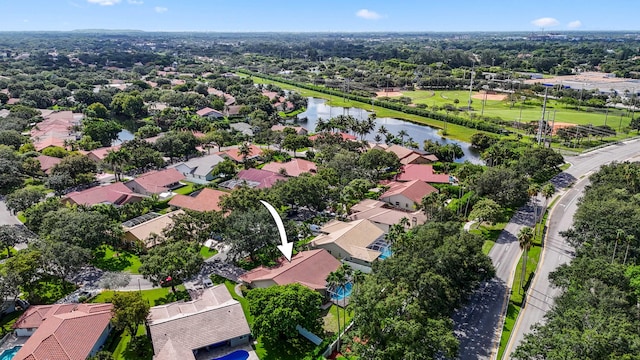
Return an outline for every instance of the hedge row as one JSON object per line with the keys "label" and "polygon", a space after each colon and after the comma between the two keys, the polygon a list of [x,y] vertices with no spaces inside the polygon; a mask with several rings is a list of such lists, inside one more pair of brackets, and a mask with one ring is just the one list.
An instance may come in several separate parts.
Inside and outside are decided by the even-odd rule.
{"label": "hedge row", "polygon": [[498,126],[481,120],[473,120],[453,115],[440,113],[425,109],[421,109],[389,101],[373,100],[371,98],[350,94],[344,93],[340,91],[306,83],[300,83],[288,79],[257,73],[244,69],[236,70],[241,73],[283,83],[305,89],[315,91],[364,103],[370,103],[373,101],[373,105],[393,110],[400,111],[407,114],[410,114],[458,125],[474,129],[495,133],[500,133],[502,129]]}

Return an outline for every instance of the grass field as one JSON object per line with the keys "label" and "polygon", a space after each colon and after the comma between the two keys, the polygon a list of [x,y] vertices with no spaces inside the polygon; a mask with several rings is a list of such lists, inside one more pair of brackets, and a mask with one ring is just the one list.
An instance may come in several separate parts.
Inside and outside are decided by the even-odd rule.
{"label": "grass field", "polygon": [[117,272],[126,271],[132,274],[139,274],[138,269],[141,265],[140,258],[136,255],[127,251],[121,250],[116,250],[111,246],[103,245],[94,252],[94,256],[93,265],[103,270]]}
{"label": "grass field", "polygon": [[[176,286],[177,294],[170,293],[171,288],[158,288],[140,291],[141,296],[145,299],[153,306],[165,304],[182,299],[186,296],[188,297],[188,293],[183,285]],[[103,291],[95,297],[91,299],[91,303],[103,303],[110,302],[115,292],[111,290]]]}
{"label": "grass field", "polygon": [[[583,125],[592,124],[596,126],[606,124],[616,129],[628,126],[631,119],[625,111],[610,109],[608,116],[604,113],[590,112],[567,108],[562,104],[554,100],[547,100],[547,110],[551,112],[548,119],[553,119],[553,114],[555,110],[555,121]],[[516,101],[512,107],[510,101],[485,100],[484,116],[499,117],[503,120],[529,122],[539,120],[542,114],[541,105],[526,105]],[[441,91],[420,90],[416,91],[402,91],[403,96],[410,97],[415,104],[425,104],[430,108],[435,105],[440,106],[450,104],[460,108],[466,107],[469,99],[469,91]],[[475,113],[480,114],[482,107],[482,99],[472,99],[472,107]],[[458,99],[459,103],[454,105],[454,99]],[[522,116],[519,115],[522,108]],[[624,115],[621,120],[620,114]]]}
{"label": "grass field", "polygon": [[206,246],[201,246],[200,250],[200,254],[205,260],[217,254],[219,252],[215,249],[212,249]]}

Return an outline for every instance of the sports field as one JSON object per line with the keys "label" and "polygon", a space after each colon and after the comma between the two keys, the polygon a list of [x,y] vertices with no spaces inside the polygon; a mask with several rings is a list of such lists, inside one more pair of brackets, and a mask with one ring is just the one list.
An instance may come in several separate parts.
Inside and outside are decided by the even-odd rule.
{"label": "sports field", "polygon": [[[619,109],[609,109],[607,116],[605,109],[586,111],[584,107],[579,111],[575,109],[568,108],[554,100],[547,101],[548,119],[551,120],[555,117],[556,122],[568,123],[584,125],[591,124],[595,126],[607,124],[616,130],[623,129],[629,125],[631,119],[627,112]],[[538,104],[530,105],[517,101],[512,104],[508,98],[502,101],[487,99],[484,108],[484,116],[499,117],[504,120],[528,122],[539,120],[542,114],[540,99],[537,100]],[[435,105],[439,107],[449,104],[459,108],[464,108],[468,105],[469,91],[441,91],[419,90],[417,91],[403,91],[401,95],[411,98],[414,104],[426,104],[430,109]],[[482,110],[483,94],[473,91],[472,98],[472,111],[479,116]],[[459,114],[464,117],[464,112]],[[457,105],[454,100],[458,99]]]}

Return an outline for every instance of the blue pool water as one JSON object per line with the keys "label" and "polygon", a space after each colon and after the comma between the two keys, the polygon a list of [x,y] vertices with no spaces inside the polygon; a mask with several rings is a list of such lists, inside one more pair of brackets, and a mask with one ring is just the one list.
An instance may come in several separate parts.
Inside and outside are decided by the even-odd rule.
{"label": "blue pool water", "polygon": [[379,259],[383,260],[386,259],[392,255],[392,251],[391,251],[390,247],[387,247],[381,250],[382,254],[379,257]]}
{"label": "blue pool water", "polygon": [[224,356],[213,359],[211,360],[244,360],[248,359],[249,355],[248,351],[242,350],[238,350]]}
{"label": "blue pool water", "polygon": [[0,360],[11,360],[19,350],[20,350],[21,346],[16,346],[12,348],[4,351],[0,355]]}
{"label": "blue pool water", "polygon": [[344,287],[340,287],[336,289],[336,291],[330,297],[334,300],[342,300],[345,298],[350,296],[352,291],[352,287],[353,287],[352,283],[347,283]]}

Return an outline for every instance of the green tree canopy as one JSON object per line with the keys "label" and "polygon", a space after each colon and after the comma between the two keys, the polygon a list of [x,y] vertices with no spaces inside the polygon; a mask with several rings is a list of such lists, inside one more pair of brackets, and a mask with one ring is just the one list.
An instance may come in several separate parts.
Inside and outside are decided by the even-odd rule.
{"label": "green tree canopy", "polygon": [[141,257],[141,264],[139,271],[146,279],[150,280],[153,284],[158,285],[166,282],[171,285],[173,292],[176,291],[175,286],[197,274],[200,270],[203,263],[203,260],[199,252],[199,246],[187,245],[183,242],[175,241],[171,241],[157,246],[151,249],[148,254]]}
{"label": "green tree canopy", "polygon": [[144,324],[149,314],[150,308],[149,302],[142,297],[139,292],[132,291],[130,292],[116,292],[111,299],[113,306],[112,312],[114,316],[112,320],[116,328],[120,330],[127,330],[134,337],[137,333],[138,326]]}

